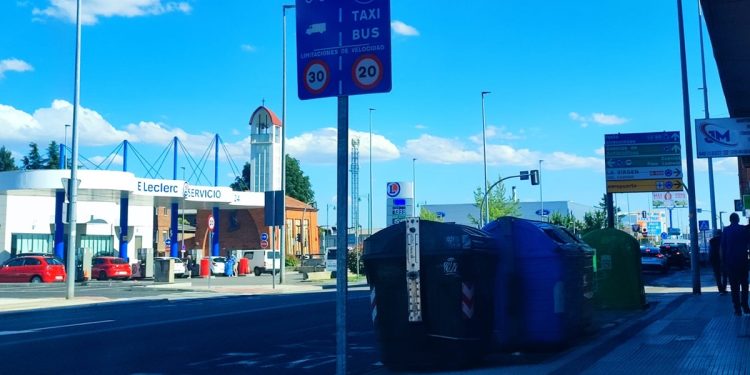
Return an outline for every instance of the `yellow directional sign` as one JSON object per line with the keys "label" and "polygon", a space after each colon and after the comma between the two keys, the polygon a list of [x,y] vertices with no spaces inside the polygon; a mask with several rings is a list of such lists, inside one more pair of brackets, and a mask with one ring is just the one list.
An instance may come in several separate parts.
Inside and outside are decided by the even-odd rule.
{"label": "yellow directional sign", "polygon": [[612,181],[607,181],[607,193],[618,193],[641,192],[677,191],[682,191],[684,186],[682,180],[678,179],[646,179],[644,180]]}

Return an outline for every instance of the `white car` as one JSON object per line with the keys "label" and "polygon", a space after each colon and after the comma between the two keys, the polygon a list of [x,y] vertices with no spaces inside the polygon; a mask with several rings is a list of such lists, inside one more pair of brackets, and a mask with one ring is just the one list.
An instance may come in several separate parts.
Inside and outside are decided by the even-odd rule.
{"label": "white car", "polygon": [[187,277],[185,264],[182,259],[175,257],[155,257],[154,260],[156,261],[173,259],[173,272],[174,276],[178,278],[183,277]]}
{"label": "white car", "polygon": [[209,260],[211,275],[224,275],[225,269],[226,257],[218,256],[209,256]]}

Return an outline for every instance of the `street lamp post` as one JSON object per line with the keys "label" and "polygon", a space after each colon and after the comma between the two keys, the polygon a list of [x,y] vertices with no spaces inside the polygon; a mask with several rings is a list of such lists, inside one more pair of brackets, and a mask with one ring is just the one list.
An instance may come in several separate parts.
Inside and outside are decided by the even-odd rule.
{"label": "street lamp post", "polygon": [[371,236],[372,233],[372,197],[373,185],[372,162],[372,114],[375,108],[369,108],[369,183],[368,206],[368,231]]}
{"label": "street lamp post", "polygon": [[[489,91],[481,91],[482,117],[482,125],[483,155],[484,177],[484,184],[483,182],[485,200],[484,198],[485,213],[483,217],[484,219],[484,223],[489,223],[489,209],[487,193],[488,191],[487,166],[486,147],[486,127],[485,104],[485,96],[491,92]],[[480,211],[480,217],[482,214]],[[480,218],[480,223],[482,220]]]}
{"label": "street lamp post", "polygon": [[417,217],[416,208],[417,204],[416,189],[416,179],[415,166],[416,158],[413,158],[413,187],[412,185],[413,191],[412,190],[413,198],[412,217]]}
{"label": "street lamp post", "polygon": [[285,257],[286,225],[286,164],[285,137],[287,124],[286,123],[286,34],[286,15],[287,9],[294,9],[295,5],[285,5],[282,5],[282,25],[283,29],[282,34],[282,112],[281,143],[281,183],[282,203],[281,207],[282,213],[282,221],[280,224],[280,255],[281,253],[280,262],[281,265],[280,270],[279,283],[282,284],[285,278],[285,266],[283,262]]}
{"label": "street lamp post", "polygon": [[540,221],[544,221],[544,203],[543,199],[542,182],[542,164],[543,160],[539,160],[539,184],[540,204],[541,205],[540,212]]}
{"label": "street lamp post", "polygon": [[[67,154],[67,136],[68,128],[72,126],[69,124],[65,124],[64,139],[64,144],[63,142],[65,154]],[[67,155],[62,155],[64,164],[63,163],[64,168],[62,169],[67,169]]]}
{"label": "street lamp post", "polygon": [[77,0],[76,5],[76,41],[75,45],[74,86],[73,121],[72,126],[72,157],[73,163],[71,167],[69,186],[68,220],[69,226],[69,233],[67,249],[67,267],[68,277],[66,281],[66,299],[73,299],[75,295],[74,289],[74,285],[76,269],[75,261],[77,214],[78,176],[77,160],[78,158],[78,110],[80,106],[80,68],[81,46],[81,15],[82,11],[81,6],[81,0]]}

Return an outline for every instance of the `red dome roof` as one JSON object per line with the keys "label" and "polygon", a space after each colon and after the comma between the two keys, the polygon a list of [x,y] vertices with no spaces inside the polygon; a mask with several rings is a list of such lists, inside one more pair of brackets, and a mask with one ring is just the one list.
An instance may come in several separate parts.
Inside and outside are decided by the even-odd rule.
{"label": "red dome roof", "polygon": [[283,124],[282,123],[278,116],[272,111],[268,108],[264,106],[259,106],[253,113],[251,116],[250,120],[249,125],[254,125],[253,120],[259,113],[259,112],[263,111],[267,112],[272,124],[277,126],[281,126]]}

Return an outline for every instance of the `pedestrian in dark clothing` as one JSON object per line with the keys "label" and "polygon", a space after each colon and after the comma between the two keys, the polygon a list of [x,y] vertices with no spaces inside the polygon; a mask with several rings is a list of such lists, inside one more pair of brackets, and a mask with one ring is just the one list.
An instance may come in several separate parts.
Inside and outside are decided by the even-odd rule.
{"label": "pedestrian in dark clothing", "polygon": [[737,213],[730,214],[730,225],[724,229],[721,241],[721,255],[724,267],[728,277],[731,288],[732,301],[735,315],[740,315],[743,313],[750,314],[750,307],[748,304],[748,247],[750,243],[750,232],[748,232],[748,228],[739,224],[739,217]]}
{"label": "pedestrian in dark clothing", "polygon": [[713,271],[718,290],[721,295],[725,295],[728,281],[726,272],[723,270],[723,266],[721,260],[721,230],[717,229],[709,242],[709,258]]}

